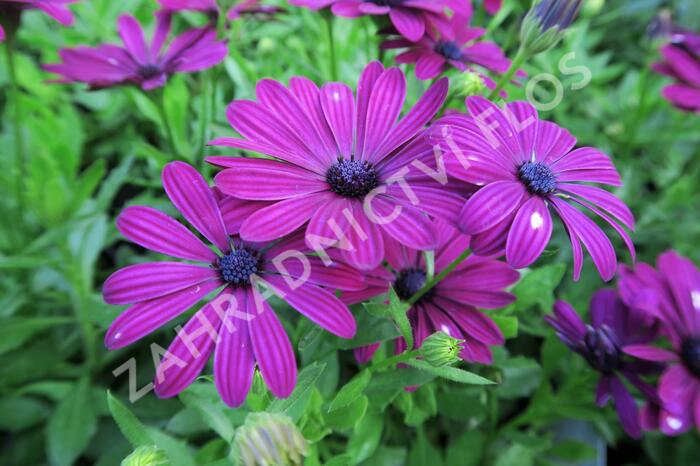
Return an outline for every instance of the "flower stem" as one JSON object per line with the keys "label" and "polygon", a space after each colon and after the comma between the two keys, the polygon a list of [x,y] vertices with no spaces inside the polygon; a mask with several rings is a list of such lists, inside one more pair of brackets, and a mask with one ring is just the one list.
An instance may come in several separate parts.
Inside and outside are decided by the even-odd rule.
{"label": "flower stem", "polygon": [[411,351],[406,351],[402,353],[386,359],[381,361],[369,367],[373,372],[379,372],[395,366],[395,365],[406,362],[420,355],[419,350],[413,350]]}
{"label": "flower stem", "polygon": [[332,14],[328,14],[324,16],[327,28],[329,52],[329,62],[331,77],[331,81],[338,81],[338,71],[336,55],[334,35],[334,26]]}
{"label": "flower stem", "polygon": [[429,291],[433,288],[466,259],[471,254],[471,250],[468,247],[465,251],[437,275],[430,280],[416,293],[406,302],[410,305],[414,304]]}
{"label": "flower stem", "polygon": [[161,119],[166,132],[169,147],[175,159],[179,158],[176,148],[175,141],[171,126],[166,114],[165,107],[165,103],[164,92],[161,88],[158,93],[159,94],[156,99],[156,104],[158,108]]}
{"label": "flower stem", "polygon": [[13,139],[15,150],[15,185],[18,207],[20,211],[23,209],[24,199],[23,187],[24,175],[24,145],[22,127],[22,115],[20,99],[20,91],[16,72],[16,68],[14,56],[14,32],[8,30],[7,38],[5,46],[10,85],[13,104],[14,115],[13,130]]}
{"label": "flower stem", "polygon": [[520,47],[507,72],[503,75],[501,77],[497,84],[495,89],[493,89],[489,96],[489,100],[493,100],[492,101],[498,97],[500,92],[503,88],[513,77],[517,71],[523,64],[527,60],[527,55],[523,47]]}

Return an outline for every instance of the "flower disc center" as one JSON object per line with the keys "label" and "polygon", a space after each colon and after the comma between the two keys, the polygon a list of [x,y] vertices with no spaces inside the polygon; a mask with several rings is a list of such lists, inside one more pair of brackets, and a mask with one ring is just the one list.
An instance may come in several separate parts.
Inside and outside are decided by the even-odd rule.
{"label": "flower disc center", "polygon": [[245,249],[236,249],[219,259],[216,266],[220,272],[222,279],[228,283],[236,286],[248,284],[252,275],[258,272],[258,267],[260,259],[257,255]]}
{"label": "flower disc center", "polygon": [[518,178],[525,186],[531,194],[542,196],[548,195],[556,191],[557,187],[557,179],[549,166],[541,162],[525,162],[520,168],[518,172]]}
{"label": "flower disc center", "polygon": [[610,374],[619,366],[621,354],[617,342],[617,338],[613,330],[604,325],[602,327],[596,328],[589,327],[587,333],[584,338],[585,346],[585,350],[584,355],[589,364],[595,369],[605,374]]}
{"label": "flower disc center", "polygon": [[152,64],[140,66],[138,71],[143,79],[149,79],[159,75],[163,72],[158,65]]}
{"label": "flower disc center", "polygon": [[700,378],[700,338],[688,338],[682,342],[681,351],[681,357],[686,369],[694,375]]}
{"label": "flower disc center", "polygon": [[355,198],[359,198],[364,196],[378,186],[379,180],[376,170],[368,161],[340,159],[338,162],[331,166],[326,175],[326,180],[333,192],[344,197]]}
{"label": "flower disc center", "polygon": [[[399,298],[404,301],[408,300],[420,290],[426,284],[427,274],[423,269],[413,268],[401,270],[394,283],[394,288]],[[429,290],[421,299],[429,298],[433,290]]]}
{"label": "flower disc center", "polygon": [[462,59],[462,52],[459,46],[456,42],[452,41],[443,41],[437,43],[434,49],[436,53],[437,53],[449,60],[453,60],[457,61]]}

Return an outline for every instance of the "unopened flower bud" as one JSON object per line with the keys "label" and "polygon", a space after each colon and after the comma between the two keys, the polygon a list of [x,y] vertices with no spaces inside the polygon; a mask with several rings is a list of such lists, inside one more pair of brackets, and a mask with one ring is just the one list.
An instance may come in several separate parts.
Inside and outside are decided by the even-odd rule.
{"label": "unopened flower bud", "polygon": [[168,466],[171,464],[165,453],[154,445],[150,446],[143,446],[139,447],[121,462],[121,466]]}
{"label": "unopened flower bud", "polygon": [[308,455],[308,444],[297,427],[289,417],[281,414],[260,413],[248,414],[244,425],[237,430],[234,441],[235,453],[241,465],[248,466],[299,466],[303,464],[303,458]]}
{"label": "unopened flower bud", "polygon": [[464,341],[452,337],[443,332],[436,332],[425,339],[420,349],[420,353],[427,362],[436,367],[440,367],[452,364],[459,360],[459,354],[461,350],[461,345]]}
{"label": "unopened flower bud", "polygon": [[520,34],[521,47],[530,57],[554,47],[562,37],[565,29],[576,19],[584,0],[541,0],[531,8],[523,21]]}
{"label": "unopened flower bud", "polygon": [[450,86],[455,89],[455,93],[461,98],[472,96],[481,95],[486,87],[483,78],[479,73],[473,72],[466,72],[458,75],[454,80],[454,86]]}

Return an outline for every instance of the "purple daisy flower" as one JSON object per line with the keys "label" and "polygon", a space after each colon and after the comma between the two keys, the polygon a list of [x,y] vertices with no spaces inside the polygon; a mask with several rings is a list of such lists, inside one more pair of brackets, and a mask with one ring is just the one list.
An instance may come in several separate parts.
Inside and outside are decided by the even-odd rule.
{"label": "purple daisy flower", "polygon": [[663,46],[660,51],[664,59],[662,62],[653,64],[652,68],[659,73],[674,79],[676,83],[664,87],[662,94],[670,102],[679,109],[691,112],[700,113],[700,35],[690,32],[673,34],[671,43]]}
{"label": "purple daisy flower", "polygon": [[343,83],[327,83],[320,90],[310,79],[293,77],[288,88],[275,80],[265,79],[259,82],[256,89],[258,101],[236,100],[229,105],[227,115],[232,127],[245,138],[221,138],[210,143],[265,154],[275,159],[231,157],[209,157],[208,162],[225,168],[215,179],[217,187],[226,194],[241,199],[269,202],[269,206],[256,211],[242,223],[241,236],[248,241],[266,241],[281,237],[305,226],[307,245],[317,251],[334,245],[340,248],[345,261],[360,269],[371,270],[382,262],[386,245],[395,241],[422,250],[432,250],[437,242],[437,233],[427,214],[446,219],[455,219],[463,203],[462,196],[444,189],[435,179],[416,167],[435,163],[434,149],[423,136],[423,128],[439,110],[447,94],[448,84],[446,78],[436,82],[404,117],[397,122],[406,97],[406,79],[398,68],[385,69],[379,62],[373,62],[366,67],[360,79],[356,99],[351,88]]}
{"label": "purple daisy flower", "polygon": [[[78,0],[0,0],[0,16],[11,18],[18,15],[21,10],[32,8],[40,9],[64,26],[69,26],[73,24],[74,18],[70,10],[66,5],[80,1]],[[6,34],[1,23],[0,26],[0,41],[4,40]]]}
{"label": "purple daisy flower", "polygon": [[256,364],[265,382],[275,396],[286,398],[294,388],[297,370],[293,349],[279,320],[259,288],[260,282],[270,287],[296,310],[328,331],[343,338],[352,338],[357,326],[347,306],[334,295],[333,290],[359,290],[365,286],[360,274],[348,266],[336,263],[331,267],[324,267],[318,258],[304,255],[303,237],[296,235],[270,244],[248,243],[233,235],[250,206],[235,199],[225,198],[218,202],[212,190],[194,168],[182,162],[171,162],[163,170],[163,185],[171,201],[191,225],[218,249],[214,251],[179,222],[155,209],[137,206],[125,209],[117,220],[117,227],[124,236],[142,247],[177,258],[204,263],[200,265],[178,262],[143,263],[126,267],[112,274],[103,285],[104,300],[109,304],[130,305],[111,325],[105,336],[105,343],[108,349],[121,348],[147,335],[183,313],[210,294],[219,290],[217,296],[201,308],[189,321],[170,346],[157,371],[154,390],[159,397],[175,396],[197,377],[213,352],[215,384],[224,401],[231,406],[238,406],[246,399]]}
{"label": "purple daisy flower", "polygon": [[137,84],[145,91],[164,86],[169,75],[182,72],[194,72],[209,68],[223,61],[228,51],[225,41],[216,41],[216,29],[210,26],[189,30],[173,39],[168,47],[163,48],[171,29],[171,14],[159,11],[156,15],[156,28],[150,45],[146,44],[143,30],[134,17],[126,15],[121,16],[118,21],[118,30],[124,46],[105,44],[98,47],[83,46],[60,50],[61,63],[57,64],[44,65],[44,69],[62,76],[57,82],[85,82],[93,89],[125,84]]}
{"label": "purple daisy flower", "polygon": [[646,344],[634,344],[624,347],[626,352],[642,359],[670,364],[661,377],[658,391],[661,404],[659,423],[662,431],[669,435],[677,435],[690,429],[694,424],[700,431],[700,271],[692,262],[672,251],[660,255],[657,260],[657,270],[646,264],[637,264],[634,269],[625,267],[621,271],[620,287],[622,294],[658,319],[661,323],[663,332],[672,347],[664,349]]}
{"label": "purple daisy flower", "polygon": [[554,316],[545,316],[546,322],[555,329],[559,338],[573,351],[581,355],[593,369],[601,373],[596,392],[596,401],[599,406],[605,406],[612,396],[622,424],[626,432],[635,439],[641,437],[640,413],[635,400],[623,382],[624,378],[635,387],[646,397],[654,401],[658,400],[655,388],[643,380],[642,376],[658,372],[658,365],[635,360],[624,355],[624,348],[628,345],[646,344],[655,339],[657,334],[653,319],[638,308],[627,306],[615,290],[599,290],[591,299],[589,310],[592,325],[586,325],[572,307],[564,301],[557,301],[554,307]]}
{"label": "purple daisy flower", "polygon": [[503,110],[483,97],[471,97],[466,100],[470,115],[455,114],[443,117],[434,127],[436,140],[442,140],[447,156],[445,162],[449,175],[481,187],[464,205],[459,224],[464,232],[472,235],[472,247],[477,254],[488,255],[505,251],[507,262],[515,268],[527,267],[538,259],[549,242],[553,226],[550,207],[557,213],[565,227],[572,245],[574,264],[574,280],[579,279],[583,262],[582,243],[586,246],[602,278],[607,281],[615,275],[617,264],[616,254],[611,242],[599,226],[571,204],[576,204],[589,210],[610,224],[621,236],[634,258],[634,245],[621,224],[634,230],[634,218],[628,207],[618,198],[606,190],[582,183],[592,182],[615,186],[621,186],[620,176],[609,157],[597,149],[588,147],[572,150],[577,140],[567,131],[553,123],[539,120],[537,110],[527,102],[508,103]]}
{"label": "purple daisy flower", "polygon": [[[385,41],[380,45],[384,49],[409,49],[395,57],[398,63],[415,63],[415,72],[418,79],[429,80],[438,76],[451,67],[463,72],[468,71],[473,71],[473,66],[477,65],[499,74],[505,73],[512,63],[505,56],[502,50],[494,43],[490,42],[478,41],[485,33],[485,29],[469,27],[471,20],[471,7],[467,11],[455,14],[449,22],[445,22],[441,27],[430,27],[421,39],[416,42],[405,39],[398,39]],[[483,75],[486,85],[490,88],[495,88],[496,83]]]}
{"label": "purple daisy flower", "polygon": [[[503,289],[515,283],[520,274],[504,263],[490,258],[471,256],[424,295],[409,309],[407,314],[413,330],[415,348],[419,348],[427,337],[439,330],[459,340],[465,340],[459,356],[466,361],[487,364],[492,363],[492,354],[489,346],[504,344],[504,338],[498,326],[485,314],[476,308],[493,309],[502,307],[514,301],[515,297]],[[388,274],[384,271],[376,270],[366,275],[368,289],[357,292],[342,293],[341,299],[348,304],[354,304],[370,298],[387,292],[392,285],[400,300],[407,301],[425,285],[427,273],[423,252],[400,245],[387,249],[387,260],[393,271]],[[440,273],[469,247],[470,238],[443,222],[436,221],[439,233],[439,242],[435,252],[435,274]],[[360,363],[369,361],[378,347],[375,343],[355,350],[355,355]],[[406,350],[406,342],[402,336],[395,340],[395,350],[397,354]]]}

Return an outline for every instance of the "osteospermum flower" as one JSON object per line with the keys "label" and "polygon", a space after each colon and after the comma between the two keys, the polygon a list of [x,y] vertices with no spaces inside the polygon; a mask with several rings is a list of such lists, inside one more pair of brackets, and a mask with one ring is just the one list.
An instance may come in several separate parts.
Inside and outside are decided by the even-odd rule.
{"label": "osteospermum flower", "polygon": [[292,237],[268,244],[248,243],[233,235],[247,206],[234,199],[224,199],[219,203],[202,177],[190,166],[181,162],[172,162],[163,170],[163,184],[170,200],[192,226],[217,248],[212,249],[180,223],[157,210],[147,207],[129,207],[117,218],[117,227],[124,236],[145,248],[177,258],[198,262],[203,265],[175,262],[152,262],[128,266],[112,274],[104,284],[103,293],[106,302],[117,305],[131,304],[111,325],[105,336],[105,344],[110,349],[121,348],[145,336],[181,314],[211,293],[219,290],[216,298],[204,305],[189,321],[170,346],[157,371],[154,390],[159,397],[174,396],[188,386],[197,376],[213,352],[215,384],[224,401],[231,406],[238,406],[245,400],[257,365],[264,381],[276,397],[287,397],[294,388],[297,370],[293,349],[283,327],[259,286],[262,282],[285,299],[292,307],[325,329],[344,338],[353,337],[356,328],[353,316],[331,290],[360,289],[365,286],[356,270],[341,264],[325,267],[318,258],[304,256],[302,238]]}
{"label": "osteospermum flower", "polygon": [[626,352],[645,360],[668,363],[669,367],[662,374],[658,390],[661,404],[659,424],[663,432],[669,435],[677,435],[690,429],[694,424],[700,431],[700,271],[692,262],[673,251],[669,251],[658,256],[656,269],[646,264],[637,264],[634,269],[625,267],[621,271],[620,287],[622,294],[661,321],[663,332],[670,342],[670,348],[666,349],[646,344],[638,344],[625,347]]}
{"label": "osteospermum flower", "polygon": [[[478,41],[485,33],[484,28],[474,28],[469,26],[472,14],[471,7],[454,15],[451,20],[441,27],[430,27],[422,38],[417,42],[404,39],[388,40],[380,45],[385,49],[409,49],[396,57],[397,63],[415,63],[415,72],[418,79],[427,80],[435,78],[451,67],[455,68],[462,72],[473,70],[476,65],[497,73],[501,74],[507,71],[511,62],[505,56],[502,50],[493,42]],[[496,83],[487,77],[482,76],[488,88],[496,88]]]}
{"label": "osteospermum flower", "polygon": [[446,78],[436,82],[404,117],[398,121],[406,94],[406,80],[398,68],[385,69],[379,62],[373,62],[362,72],[356,98],[350,87],[342,83],[327,83],[320,90],[310,79],[293,77],[288,88],[276,81],[266,79],[259,82],[256,89],[258,101],[236,100],[229,105],[227,116],[232,126],[245,139],[221,138],[211,143],[265,154],[275,159],[228,157],[209,157],[209,162],[226,168],[215,179],[217,187],[226,194],[240,199],[265,201],[271,204],[250,215],[241,227],[241,236],[248,241],[268,241],[305,227],[307,245],[317,250],[338,245],[346,262],[364,270],[375,268],[384,258],[385,245],[394,241],[426,251],[436,246],[436,231],[426,214],[448,219],[455,219],[463,201],[462,197],[444,189],[432,178],[409,164],[420,160],[435,161],[433,149],[422,136],[423,127],[436,114],[445,98],[448,86]]}
{"label": "osteospermum flower", "polygon": [[[504,338],[498,326],[484,313],[476,308],[492,309],[502,307],[514,301],[515,296],[503,290],[517,281],[520,275],[505,263],[489,258],[470,256],[433,288],[412,305],[407,314],[413,330],[415,348],[419,348],[427,337],[436,332],[441,331],[457,340],[464,340],[459,355],[465,361],[489,364],[493,361],[490,346],[504,344]],[[386,259],[393,270],[381,287],[374,283],[375,296],[387,292],[391,286],[402,301],[408,301],[426,284],[427,272],[424,254],[417,250],[398,245],[387,250]],[[438,221],[439,243],[435,251],[435,275],[440,273],[469,247],[470,238],[444,223]],[[375,344],[355,350],[355,355],[360,363],[370,360],[379,344]],[[350,305],[369,298],[365,292],[342,294],[341,299]],[[406,350],[406,342],[402,336],[395,340],[395,353],[400,353]],[[376,271],[368,275],[375,281],[384,277],[383,273]]]}
{"label": "osteospermum flower", "polygon": [[[158,0],[165,11],[184,11],[186,10],[199,11],[214,17],[218,16],[219,12],[219,8],[216,0]],[[262,4],[262,0],[241,0],[231,6],[226,15],[229,20],[234,20],[248,14],[254,15],[259,14],[274,14],[281,10],[277,7]]]}
{"label": "osteospermum flower", "polygon": [[597,149],[588,146],[573,150],[576,140],[568,131],[553,123],[539,120],[536,109],[527,102],[511,102],[502,109],[482,97],[469,97],[466,102],[470,115],[448,115],[435,126],[436,137],[445,146],[447,171],[452,176],[481,187],[465,204],[458,224],[465,233],[473,235],[472,247],[478,254],[493,254],[505,250],[507,262],[515,268],[527,267],[538,259],[549,242],[553,226],[550,208],[561,218],[571,241],[574,263],[574,280],[579,279],[583,261],[581,242],[585,245],[602,278],[607,281],[615,275],[617,264],[615,249],[601,228],[574,206],[579,205],[599,216],[620,234],[634,258],[634,247],[627,233],[620,224],[634,230],[634,218],[628,207],[610,192],[585,183],[597,183],[615,186],[621,186],[620,177],[609,157]]}
{"label": "osteospermum flower", "polygon": [[128,15],[121,16],[118,21],[118,31],[125,47],[107,44],[96,47],[83,46],[59,50],[59,54],[62,60],[59,64],[44,65],[44,69],[62,76],[57,82],[85,82],[93,89],[125,84],[135,84],[147,91],[164,85],[169,75],[176,73],[198,71],[209,68],[221,62],[227,54],[226,41],[216,41],[216,29],[210,26],[189,30],[173,39],[167,47],[163,47],[171,30],[171,15],[166,12],[157,12],[156,17],[156,27],[150,44],[146,43],[143,31],[136,19]]}
{"label": "osteospermum flower", "polygon": [[661,50],[664,61],[652,65],[653,69],[662,74],[673,78],[676,82],[663,88],[662,94],[668,101],[681,110],[700,113],[700,34],[688,33],[673,34],[670,44],[664,45]]}
{"label": "osteospermum flower", "polygon": [[624,430],[631,436],[638,439],[641,435],[640,413],[634,398],[624,383],[624,379],[635,387],[646,397],[656,402],[657,398],[655,387],[643,380],[643,376],[657,372],[659,369],[656,365],[636,360],[624,354],[624,348],[628,345],[646,344],[655,339],[657,332],[653,321],[641,309],[627,306],[614,290],[600,290],[592,296],[589,309],[591,324],[587,326],[572,307],[564,301],[557,301],[554,306],[554,316],[546,316],[544,320],[555,329],[559,338],[573,351],[581,355],[593,369],[601,373],[596,392],[596,401],[599,406],[605,406],[612,397]]}
{"label": "osteospermum flower", "polygon": [[[8,17],[10,22],[18,21],[19,14],[22,10],[34,8],[40,9],[64,26],[69,26],[73,24],[74,18],[71,12],[66,5],[80,1],[78,0],[0,0],[0,18],[4,19]],[[5,31],[2,24],[0,24],[0,41],[4,40],[5,36]]]}

